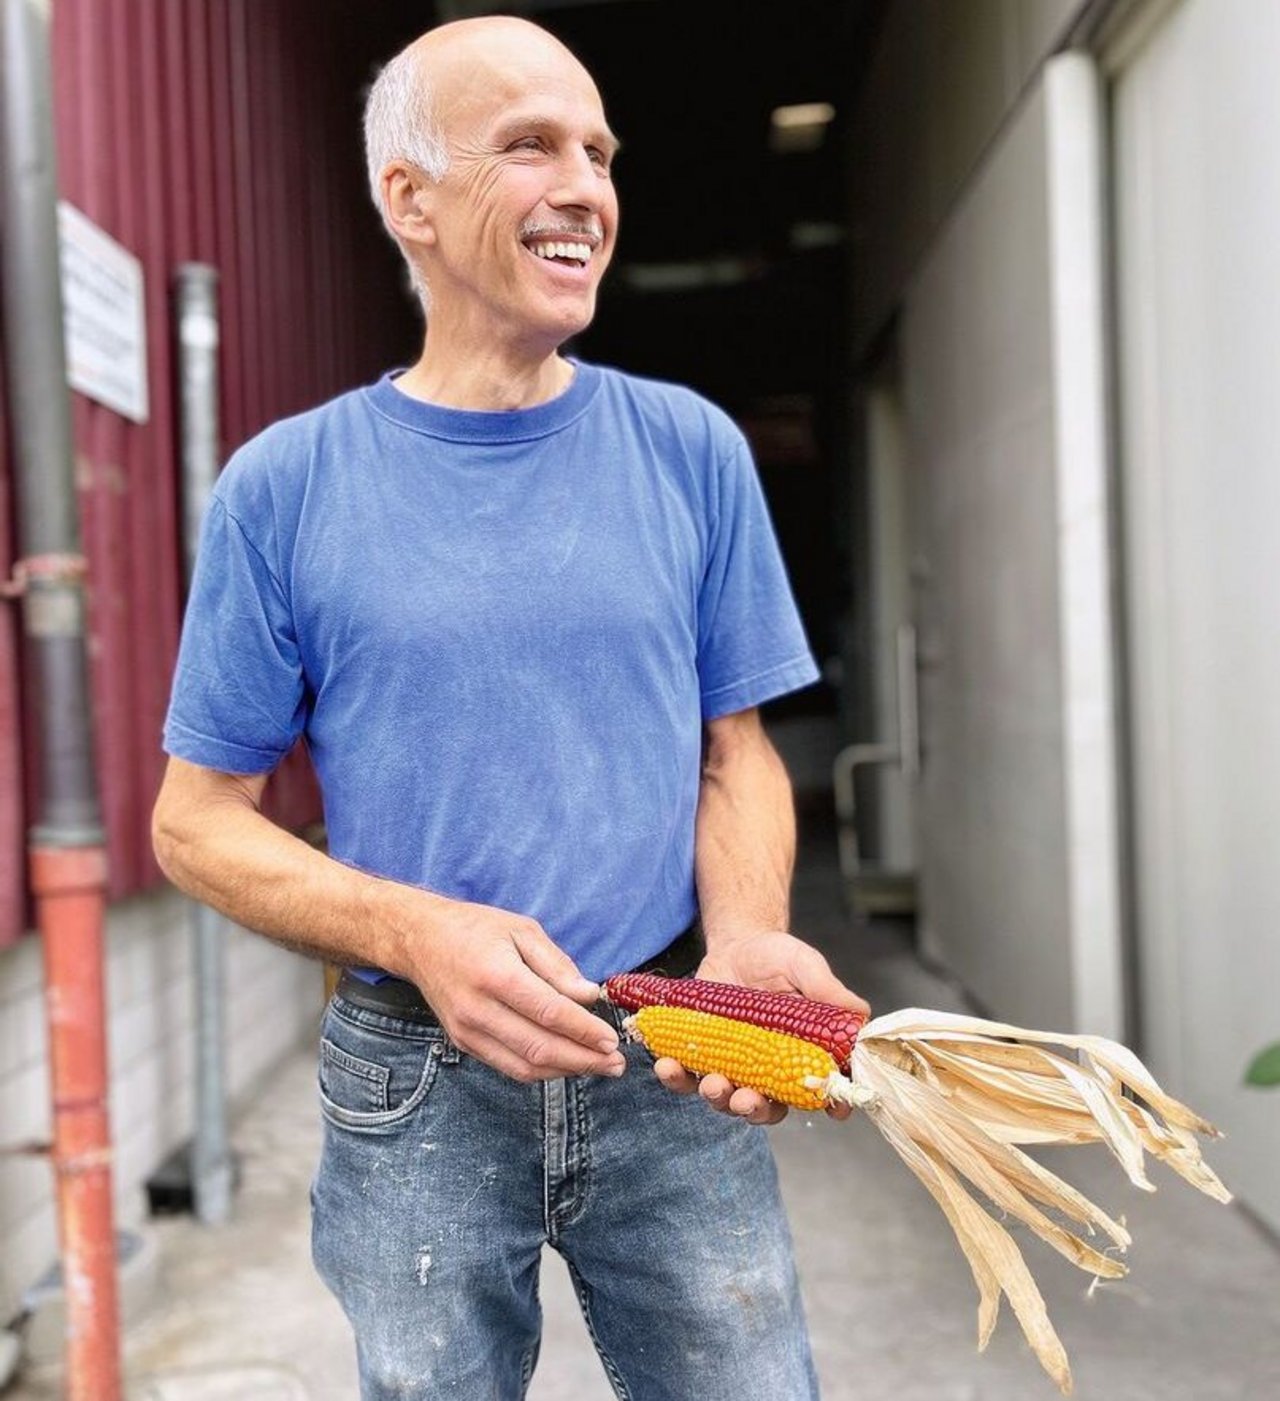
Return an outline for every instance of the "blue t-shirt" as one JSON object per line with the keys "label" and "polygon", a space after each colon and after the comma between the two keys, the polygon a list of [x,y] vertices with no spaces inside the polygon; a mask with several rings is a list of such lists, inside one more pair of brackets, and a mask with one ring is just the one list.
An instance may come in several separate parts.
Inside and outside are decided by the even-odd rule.
{"label": "blue t-shirt", "polygon": [[269,428],[236,453],[219,479],[205,520],[163,743],[170,754],[221,772],[268,772],[304,734],[323,791],[330,854],[359,869],[535,917],[592,980],[635,965],[662,949],[696,914],[693,856],[703,723],[813,682],[816,676],[745,440],[723,413],[687,390],[579,363],[570,387],[556,399],[518,412],[473,412],[433,406],[402,393],[390,377]]}

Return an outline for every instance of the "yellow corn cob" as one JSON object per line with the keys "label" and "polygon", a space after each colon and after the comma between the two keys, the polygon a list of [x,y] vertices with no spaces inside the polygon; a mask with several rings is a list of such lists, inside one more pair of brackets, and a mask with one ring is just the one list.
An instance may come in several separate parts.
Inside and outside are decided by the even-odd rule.
{"label": "yellow corn cob", "polygon": [[798,1037],[710,1013],[676,1007],[655,1005],[641,1008],[624,1024],[636,1032],[652,1055],[673,1057],[689,1070],[699,1074],[720,1073],[735,1085],[750,1087],[772,1099],[802,1109],[822,1109],[826,1103],[825,1083],[838,1072],[835,1060],[826,1050]]}

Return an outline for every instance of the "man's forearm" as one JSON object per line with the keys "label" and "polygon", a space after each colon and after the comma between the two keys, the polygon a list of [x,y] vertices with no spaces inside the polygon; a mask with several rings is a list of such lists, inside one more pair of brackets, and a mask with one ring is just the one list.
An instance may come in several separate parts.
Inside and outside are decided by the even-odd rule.
{"label": "man's forearm", "polygon": [[789,928],[790,885],[795,857],[795,823],[791,787],[784,766],[765,733],[755,710],[713,721],[708,727],[696,825],[695,870],[701,917],[709,947],[739,936]]}
{"label": "man's forearm", "polygon": [[524,1082],[576,1074],[621,1074],[624,1066],[615,1031],[580,1005],[597,1000],[600,987],[586,979],[533,918],[494,907],[452,899],[417,887],[371,876],[336,862],[276,826],[258,811],[265,778],[222,773],[172,759],[152,819],[154,846],[162,867],[176,885],[246,926],[295,949],[347,965],[371,965],[415,983],[457,1046]]}
{"label": "man's forearm", "polygon": [[[754,709],[708,723],[695,841],[696,884],[708,949],[698,975],[711,980],[790,992],[869,1013],[867,1004],[837,979],[820,951],[789,933],[789,900],[796,848],[794,808],[788,776]],[[787,1113],[784,1106],[767,1101],[758,1091],[735,1086],[722,1075],[694,1076],[673,1059],[660,1059],[655,1069],[663,1083],[678,1093],[699,1093],[714,1106],[761,1124],[776,1122]]]}
{"label": "man's forearm", "polygon": [[234,921],[300,951],[340,964],[377,966],[393,973],[405,974],[404,924],[399,911],[406,889],[340,864],[275,824],[256,808],[261,783],[249,779],[191,801],[190,787],[201,781],[200,776],[181,773],[169,777],[156,809],[153,830],[155,852],[166,875],[183,891],[225,914]]}

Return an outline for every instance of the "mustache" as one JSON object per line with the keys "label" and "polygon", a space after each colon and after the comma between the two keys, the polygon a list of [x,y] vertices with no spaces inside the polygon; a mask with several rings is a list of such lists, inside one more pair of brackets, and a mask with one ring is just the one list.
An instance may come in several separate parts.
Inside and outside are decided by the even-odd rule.
{"label": "mustache", "polygon": [[601,226],[595,223],[569,222],[559,223],[531,222],[521,227],[520,236],[522,241],[538,238],[545,238],[557,240],[583,238],[598,243],[603,241],[603,232]]}

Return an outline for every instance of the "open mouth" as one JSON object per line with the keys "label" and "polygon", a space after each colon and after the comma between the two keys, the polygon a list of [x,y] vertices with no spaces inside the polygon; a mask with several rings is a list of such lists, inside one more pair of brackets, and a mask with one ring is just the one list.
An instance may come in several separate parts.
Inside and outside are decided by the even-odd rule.
{"label": "open mouth", "polygon": [[535,239],[524,243],[527,250],[537,258],[569,268],[583,269],[588,266],[594,250],[590,243],[579,240],[559,240]]}

